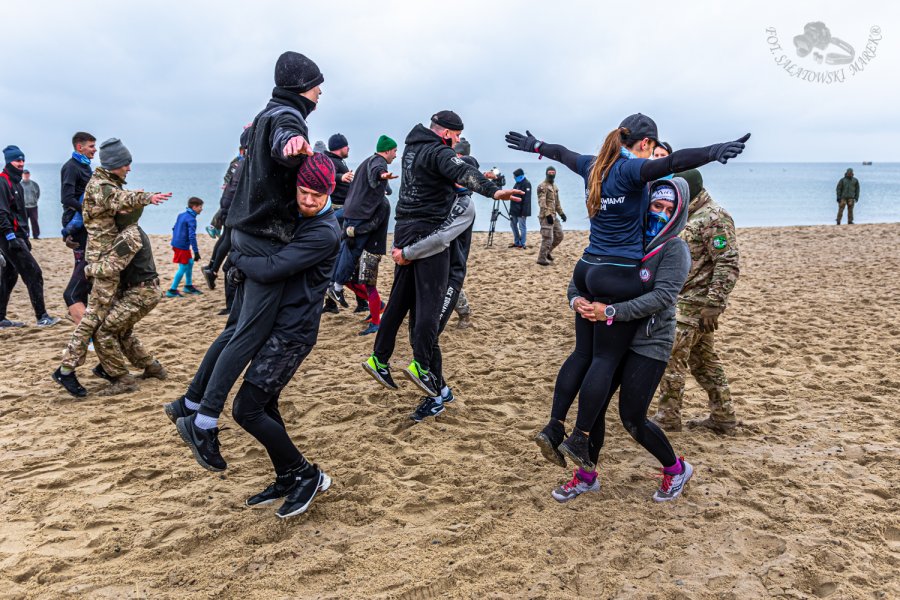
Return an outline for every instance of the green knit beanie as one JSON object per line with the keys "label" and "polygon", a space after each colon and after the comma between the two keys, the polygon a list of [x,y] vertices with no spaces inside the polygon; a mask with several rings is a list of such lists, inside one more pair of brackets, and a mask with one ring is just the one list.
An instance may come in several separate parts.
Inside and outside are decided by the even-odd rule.
{"label": "green knit beanie", "polygon": [[397,144],[394,140],[389,137],[385,135],[381,135],[377,142],[376,148],[376,152],[386,152],[395,148],[397,148]]}

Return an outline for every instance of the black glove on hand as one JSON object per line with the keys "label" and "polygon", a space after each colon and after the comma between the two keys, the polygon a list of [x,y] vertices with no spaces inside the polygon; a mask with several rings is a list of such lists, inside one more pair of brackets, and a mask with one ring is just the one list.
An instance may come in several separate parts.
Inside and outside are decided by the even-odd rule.
{"label": "black glove on hand", "polygon": [[553,224],[553,217],[554,216],[550,215],[546,217],[545,217],[547,225],[552,226]]}
{"label": "black glove on hand", "polygon": [[560,214],[560,217],[563,222],[566,222],[567,220],[567,218],[565,214]]}
{"label": "black glove on hand", "polygon": [[17,237],[8,242],[8,247],[11,252],[26,252],[30,249],[25,239]]}
{"label": "black glove on hand", "polygon": [[196,263],[200,262],[201,258],[201,256],[199,252],[194,252],[194,262]]}
{"label": "black glove on hand", "polygon": [[511,131],[505,136],[505,140],[507,143],[509,148],[520,151],[536,153],[541,142],[534,137],[527,129],[525,136],[520,133]]}
{"label": "black glove on hand", "polygon": [[709,156],[711,160],[715,160],[720,162],[726,164],[729,159],[734,158],[743,152],[745,147],[745,143],[751,136],[750,132],[737,140],[724,143],[716,144],[710,147],[710,152]]}
{"label": "black glove on hand", "polygon": [[226,274],[226,282],[234,286],[238,286],[244,282],[245,278],[245,274],[241,270],[236,267],[232,267]]}

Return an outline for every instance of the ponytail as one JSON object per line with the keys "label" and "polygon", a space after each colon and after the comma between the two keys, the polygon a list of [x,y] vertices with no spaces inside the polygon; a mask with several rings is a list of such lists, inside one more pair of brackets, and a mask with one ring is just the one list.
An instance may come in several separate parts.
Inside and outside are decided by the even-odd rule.
{"label": "ponytail", "polygon": [[621,149],[631,132],[628,128],[620,127],[608,133],[596,158],[589,178],[587,206],[589,217],[593,217],[599,212],[601,205],[601,188],[612,166],[620,156]]}

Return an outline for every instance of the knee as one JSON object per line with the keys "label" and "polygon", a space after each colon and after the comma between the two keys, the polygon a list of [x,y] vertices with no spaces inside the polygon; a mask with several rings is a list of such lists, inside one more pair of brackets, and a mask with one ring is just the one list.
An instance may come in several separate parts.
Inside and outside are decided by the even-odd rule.
{"label": "knee", "polygon": [[639,442],[640,439],[641,429],[646,419],[645,417],[638,418],[633,415],[620,415],[621,422],[632,438]]}

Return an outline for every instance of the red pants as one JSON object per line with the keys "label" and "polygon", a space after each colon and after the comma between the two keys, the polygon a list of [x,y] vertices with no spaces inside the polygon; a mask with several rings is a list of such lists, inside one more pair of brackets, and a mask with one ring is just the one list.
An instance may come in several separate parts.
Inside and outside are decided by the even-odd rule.
{"label": "red pants", "polygon": [[359,297],[367,301],[369,306],[371,322],[376,325],[380,325],[381,315],[381,299],[376,286],[366,284],[350,283],[346,285]]}

